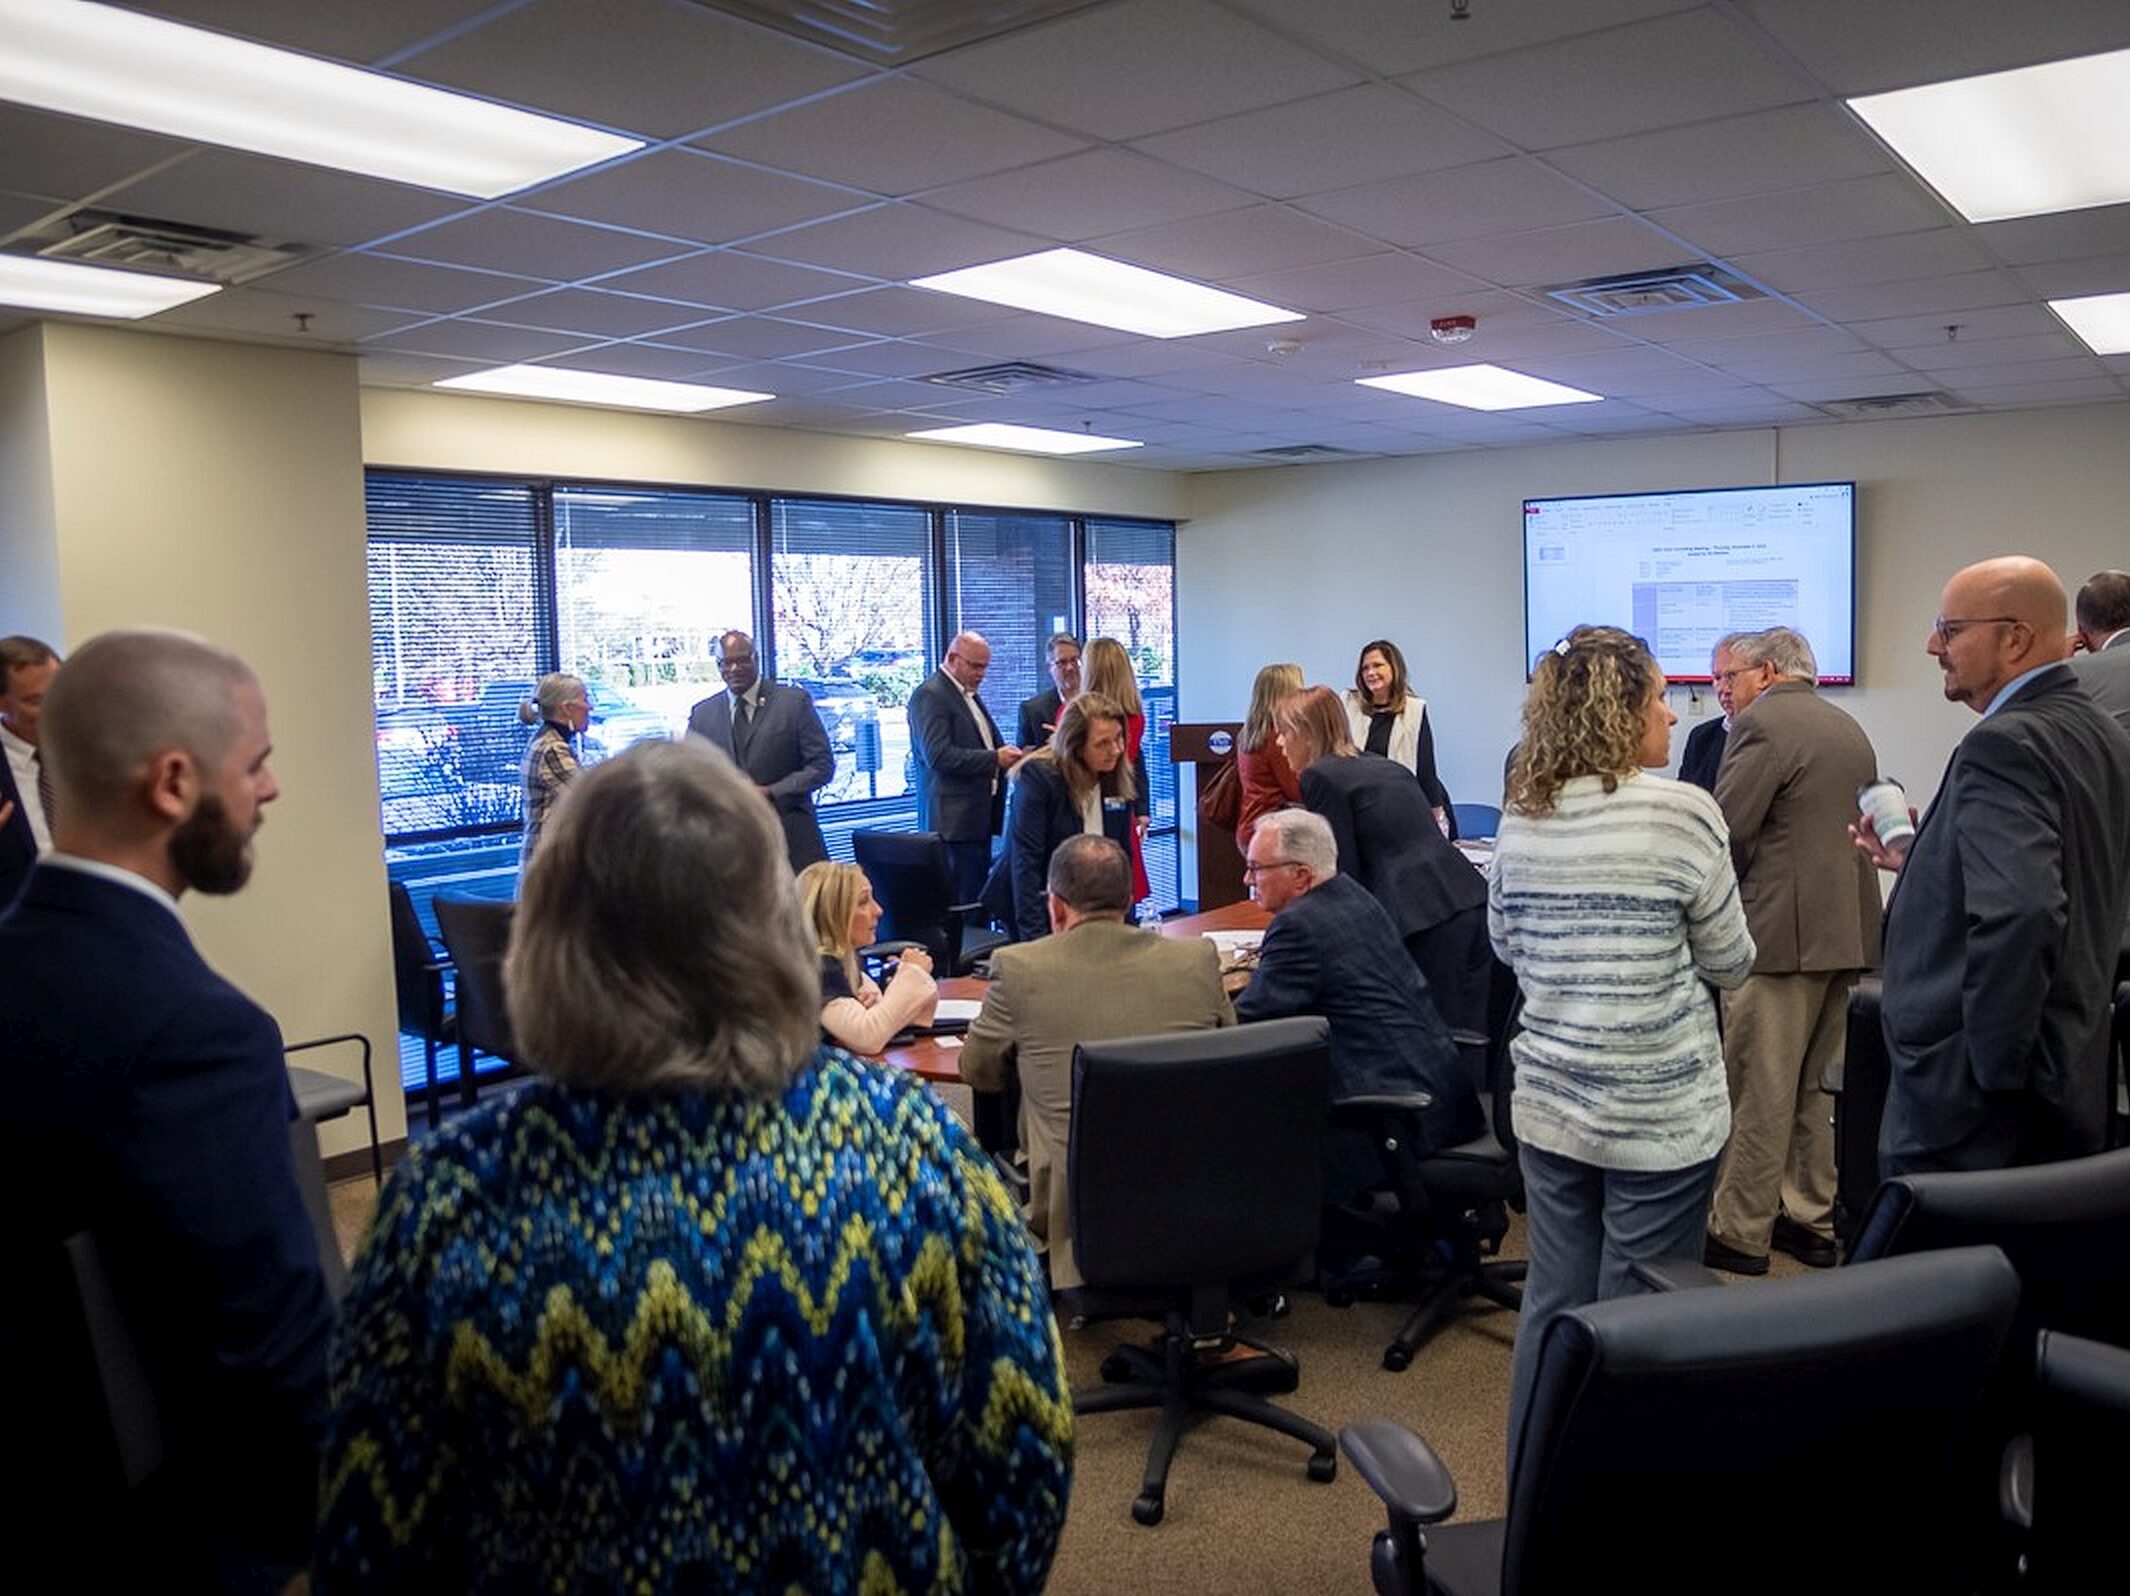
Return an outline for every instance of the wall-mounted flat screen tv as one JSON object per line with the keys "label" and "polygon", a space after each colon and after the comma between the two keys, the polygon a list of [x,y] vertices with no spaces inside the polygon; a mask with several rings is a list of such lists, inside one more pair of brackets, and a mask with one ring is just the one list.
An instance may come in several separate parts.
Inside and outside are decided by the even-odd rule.
{"label": "wall-mounted flat screen tv", "polygon": [[1610,624],[1647,639],[1667,675],[1677,681],[1708,682],[1710,649],[1724,634],[1786,624],[1802,633],[1814,648],[1822,683],[1847,684],[1855,681],[1855,483],[1838,482],[1524,500],[1526,668],[1577,624]]}

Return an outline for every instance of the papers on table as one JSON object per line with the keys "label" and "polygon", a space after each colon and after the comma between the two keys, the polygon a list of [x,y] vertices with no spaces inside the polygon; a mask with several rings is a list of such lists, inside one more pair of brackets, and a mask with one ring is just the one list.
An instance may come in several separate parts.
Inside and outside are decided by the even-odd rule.
{"label": "papers on table", "polygon": [[965,999],[941,999],[937,1002],[933,1022],[935,1026],[953,1022],[968,1023],[973,1021],[981,1011],[982,1004],[981,1000]]}
{"label": "papers on table", "polygon": [[1252,968],[1256,964],[1264,932],[1260,930],[1237,930],[1233,931],[1209,931],[1201,934],[1218,949],[1221,971],[1228,972]]}

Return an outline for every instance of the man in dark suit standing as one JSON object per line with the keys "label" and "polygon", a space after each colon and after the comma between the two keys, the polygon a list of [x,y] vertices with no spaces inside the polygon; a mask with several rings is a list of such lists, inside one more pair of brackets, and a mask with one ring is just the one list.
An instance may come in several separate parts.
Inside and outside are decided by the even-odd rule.
{"label": "man in dark suit standing", "polygon": [[1832,1218],[1836,1179],[1831,1100],[1821,1084],[1826,1067],[1841,1055],[1850,994],[1862,972],[1878,964],[1882,899],[1873,871],[1849,843],[1846,826],[1856,813],[1858,791],[1878,777],[1876,753],[1860,725],[1817,693],[1817,663],[1805,637],[1780,626],[1730,643],[1732,728],[1714,794],[1725,818],[1744,911],[1757,952],[1750,977],[1723,998],[1724,1049],[1733,1121],[1712,1202],[1705,1262],[1743,1275],[1765,1273],[1770,1245],[1818,1268],[1836,1263]]}
{"label": "man in dark suit standing", "polygon": [[716,660],[727,690],[697,703],[690,714],[689,734],[710,742],[734,760],[774,806],[783,829],[790,866],[795,873],[828,857],[812,796],[832,779],[836,763],[828,736],[809,694],[803,689],[762,680],[754,644],[747,634],[734,630],[721,635]]}
{"label": "man in dark suit standing", "polygon": [[1025,750],[1032,751],[1049,745],[1064,706],[1077,696],[1081,689],[1081,645],[1071,634],[1060,632],[1052,636],[1047,646],[1048,667],[1054,687],[1023,700],[1019,708],[1017,744]]}
{"label": "man in dark suit standing", "polygon": [[[1245,874],[1256,901],[1273,915],[1248,984],[1235,1000],[1236,1015],[1245,1023],[1300,1014],[1321,1014],[1329,1021],[1333,1096],[1423,1091],[1434,1097],[1421,1119],[1430,1147],[1447,1147],[1481,1134],[1485,1127],[1475,1086],[1388,913],[1368,890],[1338,868],[1337,844],[1327,820],[1303,809],[1276,811],[1260,821],[1248,847]],[[1380,1160],[1370,1137],[1336,1129],[1325,1140],[1325,1201],[1338,1205],[1382,1180]]]}
{"label": "man in dark suit standing", "polygon": [[910,696],[908,714],[920,829],[937,832],[945,839],[957,902],[970,903],[979,898],[989,866],[991,839],[1001,831],[1005,774],[1022,756],[1022,746],[1004,743],[977,690],[988,672],[991,648],[978,633],[964,631],[953,639],[942,665]]}
{"label": "man in dark suit standing", "polygon": [[293,1170],[290,1125],[296,1113],[275,1021],[199,958],[176,905],[185,890],[231,894],[245,883],[264,806],[276,797],[261,685],[236,657],[176,632],[111,632],[84,645],[52,685],[41,728],[56,785],[58,837],[0,923],[0,967],[8,970],[9,998],[0,1009],[0,1132],[9,1148],[0,1215],[15,1257],[34,1256],[80,1230],[94,1231],[156,1396],[164,1445],[162,1466],[145,1486],[115,1503],[94,1478],[46,1465],[77,1441],[84,1421],[30,1368],[13,1450],[38,1467],[24,1523],[87,1518],[106,1551],[131,1543],[156,1572],[151,1583],[184,1589],[277,1590],[306,1559],[313,1520],[331,1310],[316,1241]]}
{"label": "man in dark suit standing", "polygon": [[49,850],[52,791],[50,772],[43,766],[40,739],[41,706],[60,665],[59,655],[46,644],[25,636],[0,637],[0,771],[0,909],[14,900],[39,853]]}
{"label": "man in dark suit standing", "polygon": [[1713,794],[1733,715],[1733,687],[1739,672],[1733,649],[1745,634],[1733,632],[1719,639],[1712,651],[1710,668],[1713,690],[1722,712],[1721,717],[1692,728],[1685,741],[1677,777]]}
{"label": "man in dark suit standing", "polygon": [[2093,700],[2130,730],[2130,572],[2108,571],[2095,574],[2080,590],[2076,602],[2077,633],[2084,650],[2073,657],[2073,669]]}
{"label": "man in dark suit standing", "polygon": [[1964,568],[1947,585],[1925,647],[1942,669],[1944,694],[1984,717],[1962,739],[1904,857],[1883,848],[1867,821],[1858,828],[1858,847],[1899,877],[1887,909],[1882,1020],[1892,1073],[1880,1138],[1882,1173],[2010,1167],[2099,1152],[2109,1114],[2107,1053],[2115,965],[2130,877],[2130,735],[2094,704],[2067,665],[2067,598],[2053,571],[2029,557],[2003,557]]}

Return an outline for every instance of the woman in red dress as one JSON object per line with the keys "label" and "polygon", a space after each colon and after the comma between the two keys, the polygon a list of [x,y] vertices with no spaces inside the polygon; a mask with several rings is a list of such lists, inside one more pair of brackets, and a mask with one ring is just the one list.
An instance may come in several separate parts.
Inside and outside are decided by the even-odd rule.
{"label": "woman in red dress", "polygon": [[1145,901],[1151,894],[1143,858],[1143,839],[1148,826],[1150,807],[1142,755],[1145,716],[1143,704],[1126,650],[1115,639],[1098,637],[1089,642],[1085,651],[1084,690],[1108,697],[1122,707],[1126,715],[1126,756],[1131,771],[1137,812],[1130,847],[1134,884],[1134,903]]}

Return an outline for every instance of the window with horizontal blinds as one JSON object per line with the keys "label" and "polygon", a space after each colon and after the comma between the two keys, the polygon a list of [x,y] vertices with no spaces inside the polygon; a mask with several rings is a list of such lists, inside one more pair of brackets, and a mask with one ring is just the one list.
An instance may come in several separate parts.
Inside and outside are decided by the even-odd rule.
{"label": "window with horizontal blinds", "polygon": [[945,555],[949,629],[979,631],[993,649],[984,689],[984,698],[1007,738],[1015,737],[1018,703],[1052,685],[1047,668],[1047,641],[1055,632],[1075,630],[1071,522],[1065,517],[949,509],[945,515]]}
{"label": "window with horizontal blinds", "polygon": [[1170,752],[1170,728],[1175,718],[1174,528],[1171,524],[1091,518],[1087,521],[1084,564],[1087,637],[1107,636],[1122,644],[1132,660],[1147,714],[1144,750],[1151,811],[1145,854],[1150,883],[1158,907],[1173,908],[1179,896],[1178,824],[1176,774]]}

